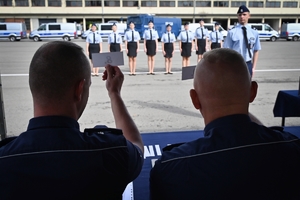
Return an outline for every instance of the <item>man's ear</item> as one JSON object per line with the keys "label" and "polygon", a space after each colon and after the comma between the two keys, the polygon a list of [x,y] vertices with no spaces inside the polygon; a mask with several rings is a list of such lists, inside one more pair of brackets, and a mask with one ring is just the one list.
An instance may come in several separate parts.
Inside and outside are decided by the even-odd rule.
{"label": "man's ear", "polygon": [[81,101],[84,88],[85,83],[86,85],[86,81],[87,80],[83,79],[81,80],[76,84],[75,88],[74,97],[76,101]]}
{"label": "man's ear", "polygon": [[250,93],[250,97],[249,101],[251,104],[254,100],[257,94],[258,86],[257,82],[256,81],[252,81],[251,84]]}
{"label": "man's ear", "polygon": [[196,109],[199,110],[201,108],[201,104],[199,100],[196,92],[195,89],[191,89],[190,92],[190,96],[193,104]]}

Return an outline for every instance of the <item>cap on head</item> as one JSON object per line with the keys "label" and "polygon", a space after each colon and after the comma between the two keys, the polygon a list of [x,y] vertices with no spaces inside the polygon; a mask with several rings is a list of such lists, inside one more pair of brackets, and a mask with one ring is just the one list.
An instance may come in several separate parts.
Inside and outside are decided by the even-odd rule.
{"label": "cap on head", "polygon": [[171,24],[167,24],[166,27],[172,27]]}
{"label": "cap on head", "polygon": [[189,22],[186,22],[185,21],[184,26],[189,25]]}
{"label": "cap on head", "polygon": [[96,24],[95,23],[91,23],[93,24],[91,25],[96,27]]}
{"label": "cap on head", "polygon": [[204,23],[204,19],[202,17],[199,21],[199,22],[203,21]]}
{"label": "cap on head", "polygon": [[247,12],[251,13],[250,12],[250,11],[245,5],[241,5],[238,10],[237,13],[237,14]]}
{"label": "cap on head", "polygon": [[149,25],[149,23],[153,23],[153,21],[151,19],[148,23]]}
{"label": "cap on head", "polygon": [[217,22],[213,25],[217,26],[221,25]]}

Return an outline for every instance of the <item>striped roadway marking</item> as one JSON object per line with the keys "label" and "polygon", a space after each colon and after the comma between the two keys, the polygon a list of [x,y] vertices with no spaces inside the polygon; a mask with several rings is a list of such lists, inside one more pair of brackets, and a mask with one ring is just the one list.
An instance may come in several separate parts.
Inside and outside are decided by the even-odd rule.
{"label": "striped roadway marking", "polygon": [[[264,69],[260,70],[255,70],[255,72],[288,72],[299,71],[300,73],[300,69]],[[28,76],[28,74],[1,74],[1,77],[17,77]],[[135,74],[147,74],[147,72],[138,72]],[[155,72],[155,74],[164,74],[164,72]],[[175,73],[181,73],[181,71],[174,71],[176,72],[172,72]],[[129,72],[124,72],[124,74],[129,74]]]}

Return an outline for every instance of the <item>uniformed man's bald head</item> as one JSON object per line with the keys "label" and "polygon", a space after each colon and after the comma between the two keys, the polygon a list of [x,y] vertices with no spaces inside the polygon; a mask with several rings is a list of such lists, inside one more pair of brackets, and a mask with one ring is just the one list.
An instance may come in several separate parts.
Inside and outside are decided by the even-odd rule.
{"label": "uniformed man's bald head", "polygon": [[[256,95],[256,83],[252,82],[245,62],[242,56],[234,50],[222,48],[223,49],[216,49],[205,53],[195,69],[194,80],[194,92],[190,91],[195,107],[201,111],[203,115],[208,112],[214,113],[221,112],[225,115],[228,113],[237,114],[243,112],[248,112],[249,102],[253,101]],[[198,104],[194,102],[193,96],[197,96]],[[255,91],[252,91],[253,88]]]}

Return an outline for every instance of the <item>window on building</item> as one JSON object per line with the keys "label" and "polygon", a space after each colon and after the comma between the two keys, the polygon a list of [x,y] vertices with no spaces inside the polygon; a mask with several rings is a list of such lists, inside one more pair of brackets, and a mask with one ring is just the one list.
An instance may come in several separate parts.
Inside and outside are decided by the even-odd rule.
{"label": "window on building", "polygon": [[138,1],[131,1],[123,0],[123,7],[138,7],[139,6]]}
{"label": "window on building", "polygon": [[26,29],[29,30],[31,30],[30,19],[31,18],[26,18],[24,19],[25,21]]}
{"label": "window on building", "polygon": [[120,7],[120,1],[104,1],[104,6],[113,7]]}
{"label": "window on building", "polygon": [[279,7],[281,6],[281,2],[279,1],[266,1],[266,7],[280,8]]}
{"label": "window on building", "polygon": [[32,6],[45,6],[45,0],[31,0],[32,2]]}
{"label": "window on building", "polygon": [[82,7],[82,0],[66,0],[66,6],[69,7]]}
{"label": "window on building", "polygon": [[193,1],[178,1],[178,7],[193,7]]}
{"label": "window on building", "polygon": [[292,1],[284,1],[283,3],[283,7],[296,8],[298,7],[298,2]]}
{"label": "window on building", "polygon": [[175,1],[159,1],[159,6],[162,7],[175,7]]}
{"label": "window on building", "polygon": [[88,7],[98,7],[96,6],[101,7],[102,5],[102,1],[100,0],[85,0],[85,6]]}
{"label": "window on building", "polygon": [[249,7],[264,7],[264,2],[262,1],[249,1]]}
{"label": "window on building", "polygon": [[15,0],[15,6],[29,6],[28,0]]}
{"label": "window on building", "polygon": [[2,24],[1,26],[0,24],[0,30],[7,30],[6,24]]}
{"label": "window on building", "polygon": [[157,7],[157,1],[141,1],[141,6],[144,7]]}
{"label": "window on building", "polygon": [[214,1],[214,7],[229,7],[229,1]]}
{"label": "window on building", "polygon": [[0,6],[12,6],[12,0],[0,0]]}
{"label": "window on building", "polygon": [[61,0],[48,0],[48,6],[51,7],[61,7]]}
{"label": "window on building", "polygon": [[246,1],[231,1],[231,7],[238,7],[242,5],[246,5]]}
{"label": "window on building", "polygon": [[196,1],[196,7],[211,7],[211,1]]}

